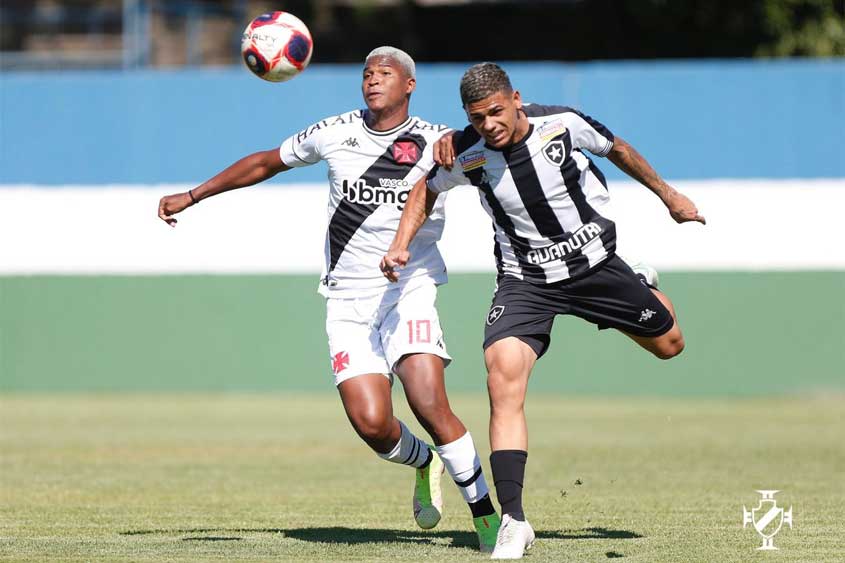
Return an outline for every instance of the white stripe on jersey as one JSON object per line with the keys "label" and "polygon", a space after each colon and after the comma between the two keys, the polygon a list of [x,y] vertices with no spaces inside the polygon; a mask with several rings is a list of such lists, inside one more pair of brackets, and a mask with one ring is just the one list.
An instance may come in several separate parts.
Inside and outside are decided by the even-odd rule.
{"label": "white stripe on jersey", "polygon": [[[328,163],[330,188],[324,266],[320,294],[336,297],[368,295],[380,292],[389,284],[379,269],[380,260],[387,251],[398,226],[404,204],[413,185],[433,167],[432,145],[449,127],[429,123],[417,117],[409,117],[406,122],[389,131],[374,131],[365,125],[364,110],[357,110],[324,119],[285,140],[279,149],[282,162],[291,167],[307,166],[324,160]],[[409,249],[412,255],[411,262],[401,271],[400,284],[430,279],[437,283],[446,283],[445,266],[436,244],[440,238],[445,220],[443,209],[445,199],[439,197],[432,214]]]}
{"label": "white stripe on jersey", "polygon": [[613,134],[601,124],[571,108],[528,104],[524,108],[529,124],[529,132],[520,142],[501,150],[490,148],[470,126],[455,136],[456,164],[451,171],[439,168],[428,177],[428,188],[438,193],[469,182],[479,189],[482,205],[494,222],[498,272],[536,283],[551,283],[583,275],[608,259],[615,251],[615,224],[602,213],[610,199],[602,176],[581,148],[603,157],[613,148]]}

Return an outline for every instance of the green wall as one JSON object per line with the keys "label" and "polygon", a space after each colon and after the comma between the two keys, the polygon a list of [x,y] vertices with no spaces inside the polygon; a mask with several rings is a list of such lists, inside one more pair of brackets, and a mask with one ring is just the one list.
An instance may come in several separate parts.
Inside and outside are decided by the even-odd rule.
{"label": "green wall", "polygon": [[[40,276],[0,278],[0,391],[56,391],[333,390],[325,338],[323,298],[316,294],[316,276],[158,276],[152,277]],[[539,362],[532,378],[532,390],[610,395],[738,395],[845,390],[845,272],[665,273],[661,285],[674,301],[687,339],[687,350],[680,357],[664,363],[651,357],[623,336],[612,331],[597,332],[592,326],[575,318],[558,318],[550,352]],[[491,297],[493,278],[489,274],[453,275],[449,284],[441,289],[439,304],[448,347],[455,360],[447,372],[450,390],[484,390],[484,375],[480,348],[483,321]]]}

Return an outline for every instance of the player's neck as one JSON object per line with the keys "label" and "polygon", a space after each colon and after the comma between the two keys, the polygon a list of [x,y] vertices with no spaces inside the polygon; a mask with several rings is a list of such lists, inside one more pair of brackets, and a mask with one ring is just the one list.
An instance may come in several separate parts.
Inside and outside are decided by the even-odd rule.
{"label": "player's neck", "polygon": [[527,117],[519,110],[516,126],[512,138],[511,144],[515,144],[518,143],[524,139],[528,133],[530,129],[530,124]]}
{"label": "player's neck", "polygon": [[397,127],[406,121],[409,116],[407,104],[393,108],[387,108],[377,111],[367,110],[365,118],[366,125],[371,129],[375,131],[387,131]]}

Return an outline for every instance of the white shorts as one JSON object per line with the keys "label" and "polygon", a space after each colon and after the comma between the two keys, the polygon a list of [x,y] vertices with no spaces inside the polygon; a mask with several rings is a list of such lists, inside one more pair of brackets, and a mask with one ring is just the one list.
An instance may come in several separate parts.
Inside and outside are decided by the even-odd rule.
{"label": "white shorts", "polygon": [[452,360],[447,352],[435,304],[437,290],[433,282],[411,288],[395,287],[377,295],[360,298],[328,298],[326,323],[331,367],[334,374],[335,385],[358,375],[377,373],[384,374],[392,382],[392,374],[397,362],[405,355],[416,353],[429,353],[443,358],[445,366]]}

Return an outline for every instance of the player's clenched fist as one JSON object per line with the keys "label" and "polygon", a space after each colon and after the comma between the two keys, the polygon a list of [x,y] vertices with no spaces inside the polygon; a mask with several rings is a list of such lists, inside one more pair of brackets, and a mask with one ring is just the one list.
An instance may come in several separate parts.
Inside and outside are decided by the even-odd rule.
{"label": "player's clenched fist", "polygon": [[696,221],[706,225],[706,220],[699,212],[695,204],[688,197],[681,193],[673,190],[669,197],[666,204],[672,217],[677,223]]}
{"label": "player's clenched fist", "polygon": [[410,254],[409,250],[390,249],[382,259],[380,264],[380,268],[384,276],[391,282],[397,282],[400,276],[397,270],[402,268],[407,264],[410,259]]}
{"label": "player's clenched fist", "polygon": [[173,227],[178,221],[172,216],[182,211],[193,204],[194,202],[189,193],[185,193],[175,194],[162,197],[159,203],[158,212],[158,217]]}

